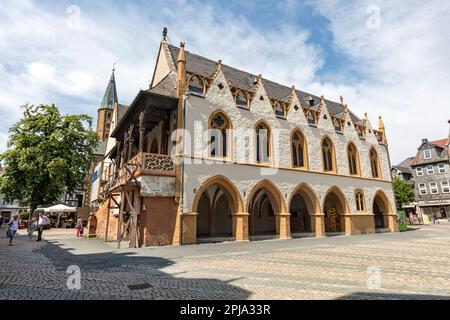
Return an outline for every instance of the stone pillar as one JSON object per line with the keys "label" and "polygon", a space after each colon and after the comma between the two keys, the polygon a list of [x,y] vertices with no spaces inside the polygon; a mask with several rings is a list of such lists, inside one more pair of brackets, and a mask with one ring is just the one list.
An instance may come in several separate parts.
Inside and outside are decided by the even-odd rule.
{"label": "stone pillar", "polygon": [[291,215],[290,213],[278,213],[280,214],[276,214],[276,227],[277,235],[278,233],[280,239],[291,239],[290,219]]}
{"label": "stone pillar", "polygon": [[196,244],[197,240],[197,219],[198,213],[185,213],[182,217],[182,244],[186,245],[189,244]]}
{"label": "stone pillar", "polygon": [[248,241],[249,239],[249,218],[250,214],[248,213],[233,213],[232,215],[233,227],[233,239],[236,241]]}
{"label": "stone pillar", "polygon": [[395,214],[384,214],[383,218],[385,227],[390,229],[391,232],[395,232],[399,231],[399,228],[397,220],[397,215]]}
{"label": "stone pillar", "polygon": [[345,235],[348,236],[352,235],[352,222],[351,220],[352,218],[350,213],[344,213],[346,214],[342,214],[341,223],[343,223],[344,228],[345,232]]}
{"label": "stone pillar", "polygon": [[316,213],[311,215],[312,223],[312,229],[315,234],[316,237],[321,237],[325,236],[325,214],[323,213]]}

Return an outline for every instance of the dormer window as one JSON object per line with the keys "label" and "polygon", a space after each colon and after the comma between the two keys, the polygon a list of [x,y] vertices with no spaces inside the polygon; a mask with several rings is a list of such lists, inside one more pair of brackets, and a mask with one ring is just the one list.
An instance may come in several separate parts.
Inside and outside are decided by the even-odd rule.
{"label": "dormer window", "polygon": [[357,132],[360,139],[365,139],[364,133],[364,129],[360,126],[357,127]]}
{"label": "dormer window", "polygon": [[247,108],[248,108],[248,101],[247,97],[242,91],[238,91],[237,95],[236,96],[236,104],[238,107]]}
{"label": "dormer window", "polygon": [[425,160],[431,159],[431,151],[432,150],[428,149],[423,151],[423,155]]}
{"label": "dormer window", "polygon": [[335,120],[335,131],[339,133],[342,133],[342,124],[339,120]]}
{"label": "dormer window", "polygon": [[308,124],[312,126],[316,126],[316,119],[313,113],[312,112],[308,112],[307,117]]}
{"label": "dormer window", "polygon": [[274,110],[277,117],[285,117],[285,109],[283,105],[279,102],[276,102],[274,106]]}
{"label": "dormer window", "polygon": [[193,74],[188,80],[188,89],[190,93],[197,95],[203,96],[205,93],[205,85],[203,80],[200,76]]}
{"label": "dormer window", "polygon": [[311,106],[311,107],[315,105],[315,102],[313,97],[311,96],[308,97],[309,106]]}

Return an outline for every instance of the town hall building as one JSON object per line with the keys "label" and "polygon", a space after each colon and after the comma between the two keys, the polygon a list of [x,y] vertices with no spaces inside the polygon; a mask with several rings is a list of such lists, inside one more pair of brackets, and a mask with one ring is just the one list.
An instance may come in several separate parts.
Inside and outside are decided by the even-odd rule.
{"label": "town hall building", "polygon": [[381,116],[377,130],[372,127],[366,114],[362,119],[349,110],[342,97],[337,102],[268,80],[261,75],[255,75],[189,52],[182,42],[179,47],[169,43],[165,29],[152,79],[148,89],[140,91],[125,112],[118,116],[119,108],[112,112],[105,158],[99,165],[97,225],[96,236],[114,241],[129,241],[131,247],[143,246],[193,244],[204,241],[243,241],[269,238],[286,239],[305,236],[350,235],[380,232],[393,232],[398,230],[387,139]]}

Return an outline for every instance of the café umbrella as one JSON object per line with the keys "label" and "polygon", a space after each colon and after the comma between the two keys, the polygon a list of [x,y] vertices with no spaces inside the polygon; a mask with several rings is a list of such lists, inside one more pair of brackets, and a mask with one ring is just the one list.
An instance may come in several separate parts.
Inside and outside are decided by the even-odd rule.
{"label": "caf\u00e9 umbrella", "polygon": [[60,204],[46,208],[44,208],[44,212],[49,213],[57,213],[58,215],[57,227],[59,224],[60,218],[63,213],[76,212],[77,212],[77,209],[75,207],[71,207],[61,204]]}

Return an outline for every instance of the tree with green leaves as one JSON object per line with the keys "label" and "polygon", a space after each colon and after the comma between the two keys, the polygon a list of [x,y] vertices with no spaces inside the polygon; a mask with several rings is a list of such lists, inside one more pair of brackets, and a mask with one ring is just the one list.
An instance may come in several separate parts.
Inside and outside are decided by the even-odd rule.
{"label": "tree with green leaves", "polygon": [[29,206],[31,214],[39,205],[55,203],[66,189],[71,194],[79,185],[84,185],[88,171],[94,160],[93,153],[98,144],[97,134],[92,130],[92,118],[87,115],[61,115],[56,105],[24,105],[23,118],[10,128],[10,134],[6,151],[0,155],[0,159],[3,163],[4,170],[0,178],[0,192],[8,201],[17,200],[23,205]]}
{"label": "tree with green leaves", "polygon": [[395,177],[393,181],[393,187],[398,208],[402,208],[403,205],[415,201],[415,196],[413,187],[411,185],[407,184],[405,180]]}

